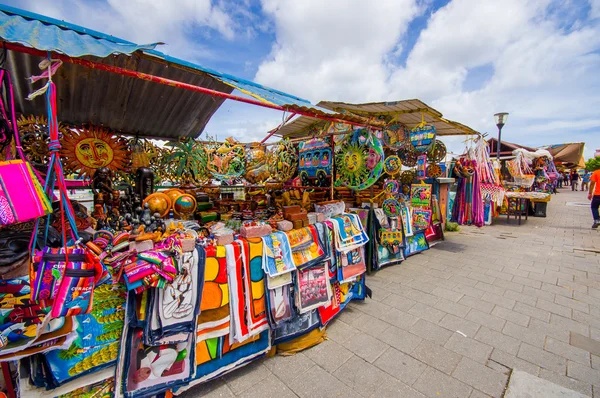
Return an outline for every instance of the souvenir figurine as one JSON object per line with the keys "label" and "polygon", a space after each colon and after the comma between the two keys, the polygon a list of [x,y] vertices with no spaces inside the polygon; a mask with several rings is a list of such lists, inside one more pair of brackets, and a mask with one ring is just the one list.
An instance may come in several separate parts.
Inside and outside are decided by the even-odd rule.
{"label": "souvenir figurine", "polygon": [[111,171],[107,168],[103,167],[96,170],[92,182],[91,187],[94,197],[94,205],[101,204],[99,205],[111,204],[112,200],[113,188],[111,178]]}
{"label": "souvenir figurine", "polygon": [[138,197],[142,201],[148,196],[154,192],[154,174],[152,170],[146,167],[142,167],[137,169],[136,173],[135,186],[135,192]]}

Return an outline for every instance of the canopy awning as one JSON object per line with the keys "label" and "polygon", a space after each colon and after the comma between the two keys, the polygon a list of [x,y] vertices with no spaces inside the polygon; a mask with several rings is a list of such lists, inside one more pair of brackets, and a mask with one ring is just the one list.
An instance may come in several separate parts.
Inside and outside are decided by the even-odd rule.
{"label": "canopy awning", "polygon": [[[46,115],[46,108],[43,99],[28,101],[24,99],[31,92],[39,88],[42,83],[31,84],[26,78],[40,73],[38,66],[44,57],[43,51],[50,51],[54,54],[87,60],[99,65],[106,65],[204,88],[228,95],[235,89],[260,100],[261,103],[279,107],[291,112],[307,112],[318,117],[342,118],[357,124],[363,120],[353,115],[341,115],[326,109],[314,106],[307,100],[234,76],[222,73],[187,61],[172,57],[154,49],[157,44],[141,45],[83,27],[8,6],[0,5],[0,39],[8,43],[15,43],[36,50],[31,54],[21,51],[8,51],[5,66],[13,75],[17,111],[24,114]],[[208,121],[226,98],[181,89],[171,85],[159,84],[131,76],[109,73],[104,70],[65,62],[59,69],[53,80],[57,87],[59,119],[62,123],[75,125],[90,123],[103,126],[128,135],[158,138],[196,137],[200,135]]]}
{"label": "canopy awning", "polygon": [[553,155],[555,163],[561,163],[568,168],[585,168],[585,163],[583,155],[585,147],[585,143],[567,143],[563,144],[559,144],[542,147],[548,151]]}
{"label": "canopy awning", "polygon": [[[478,132],[463,124],[443,118],[442,113],[417,99],[389,102],[354,104],[339,102],[321,101],[317,105],[323,108],[339,113],[350,115],[350,114],[362,117],[367,121],[374,119],[380,116],[390,116],[396,121],[410,129],[416,126],[423,120],[427,123],[434,125],[439,136],[463,135],[478,135]],[[311,131],[316,123],[320,123],[318,119],[307,117],[298,117],[278,130],[277,135],[290,138],[295,138],[304,136]]]}

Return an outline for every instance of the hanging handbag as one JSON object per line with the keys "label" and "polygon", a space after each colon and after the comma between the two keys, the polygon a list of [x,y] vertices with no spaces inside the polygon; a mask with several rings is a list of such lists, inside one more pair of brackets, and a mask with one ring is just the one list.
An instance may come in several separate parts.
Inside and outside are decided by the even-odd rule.
{"label": "hanging handbag", "polygon": [[8,160],[0,162],[0,226],[28,221],[49,214],[51,210],[51,205],[41,186],[31,166],[26,160],[21,147],[17,126],[12,84],[8,70],[0,69],[0,91],[6,90],[6,106],[2,96],[0,94],[0,135],[5,137],[10,134],[14,135],[18,155],[21,159]]}
{"label": "hanging handbag", "polygon": [[[63,247],[59,248],[44,247],[41,251],[35,250],[36,246],[40,219],[36,220],[34,230],[30,244],[30,250],[32,254],[30,273],[32,299],[51,307],[51,315],[55,317],[76,315],[89,313],[92,308],[93,290],[105,273],[102,265],[95,254],[85,246],[81,245],[77,230],[74,211],[68,196],[61,162],[59,153],[60,147],[56,114],[56,86],[50,81],[46,92],[49,116],[48,120],[50,140],[50,160],[44,188],[46,195],[51,196],[56,184],[59,192],[60,217]],[[67,241],[67,233],[70,234],[71,241]],[[71,227],[67,228],[65,217]],[[45,247],[46,235],[43,243]],[[50,220],[46,220],[47,226]]]}

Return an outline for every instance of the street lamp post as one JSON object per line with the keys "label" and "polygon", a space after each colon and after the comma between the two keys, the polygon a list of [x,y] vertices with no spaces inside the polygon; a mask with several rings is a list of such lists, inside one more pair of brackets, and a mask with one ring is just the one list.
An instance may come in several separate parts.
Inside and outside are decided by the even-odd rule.
{"label": "street lamp post", "polygon": [[506,112],[500,112],[502,113],[498,113],[494,114],[494,118],[497,126],[498,128],[498,138],[496,152],[496,156],[499,163],[500,159],[501,137],[501,131],[507,120],[509,114]]}

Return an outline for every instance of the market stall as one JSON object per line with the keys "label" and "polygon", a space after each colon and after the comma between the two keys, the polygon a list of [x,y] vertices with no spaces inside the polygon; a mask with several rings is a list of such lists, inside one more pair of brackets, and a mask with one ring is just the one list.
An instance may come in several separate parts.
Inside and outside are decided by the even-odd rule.
{"label": "market stall", "polygon": [[[506,193],[506,200],[502,206],[500,212],[510,218],[511,214],[519,218],[520,225],[522,215],[528,216],[530,211],[536,217],[546,217],[546,204],[551,200],[551,194],[556,192],[559,179],[559,172],[555,163],[555,158],[549,150],[528,148],[524,146],[503,141],[500,154],[502,172],[498,174]],[[497,142],[493,139],[488,141],[489,148],[495,148]]]}
{"label": "market stall", "polygon": [[[393,103],[375,119],[357,109],[345,113],[328,103],[318,107],[305,100],[157,52],[155,44],[142,46],[60,21],[0,5],[0,36],[3,48],[0,150],[6,160],[0,164],[0,273],[0,305],[3,317],[0,321],[0,391],[9,396],[144,396],[180,394],[193,386],[217,378],[267,354],[292,353],[324,341],[327,325],[353,300],[367,297],[366,272],[399,263],[443,238],[444,212],[440,206],[445,149],[438,136],[471,132],[466,126],[444,119],[441,114],[417,100]],[[262,143],[243,143],[231,138],[221,141],[197,135],[225,99],[281,110],[298,118],[271,131]],[[90,193],[89,206],[75,200],[66,176],[74,176]],[[306,118],[311,125],[292,134],[283,134]],[[283,136],[280,141],[265,143],[271,135]],[[233,95],[233,88],[247,95]]]}
{"label": "market stall", "polygon": [[[386,265],[398,264],[411,254],[425,250],[442,239],[444,227],[449,211],[449,190],[455,180],[447,177],[447,170],[445,162],[446,148],[442,140],[443,136],[458,135],[477,135],[478,133],[459,123],[445,119],[440,112],[417,100],[406,100],[383,103],[355,104],[320,101],[319,105],[330,110],[363,117],[385,123],[384,128],[359,131],[341,123],[327,124],[310,117],[299,117],[281,127],[275,134],[293,141],[302,141],[312,137],[312,142],[300,150],[301,162],[299,184],[305,185],[313,181],[315,175],[322,174],[323,178],[317,178],[314,185],[329,187],[330,199],[344,200],[347,208],[362,209],[371,240],[369,270],[376,270]],[[327,148],[328,153],[335,153],[332,171],[322,169],[322,163],[317,162],[304,169],[302,159],[307,148]],[[308,158],[320,159],[319,155],[313,155],[309,149]]]}

